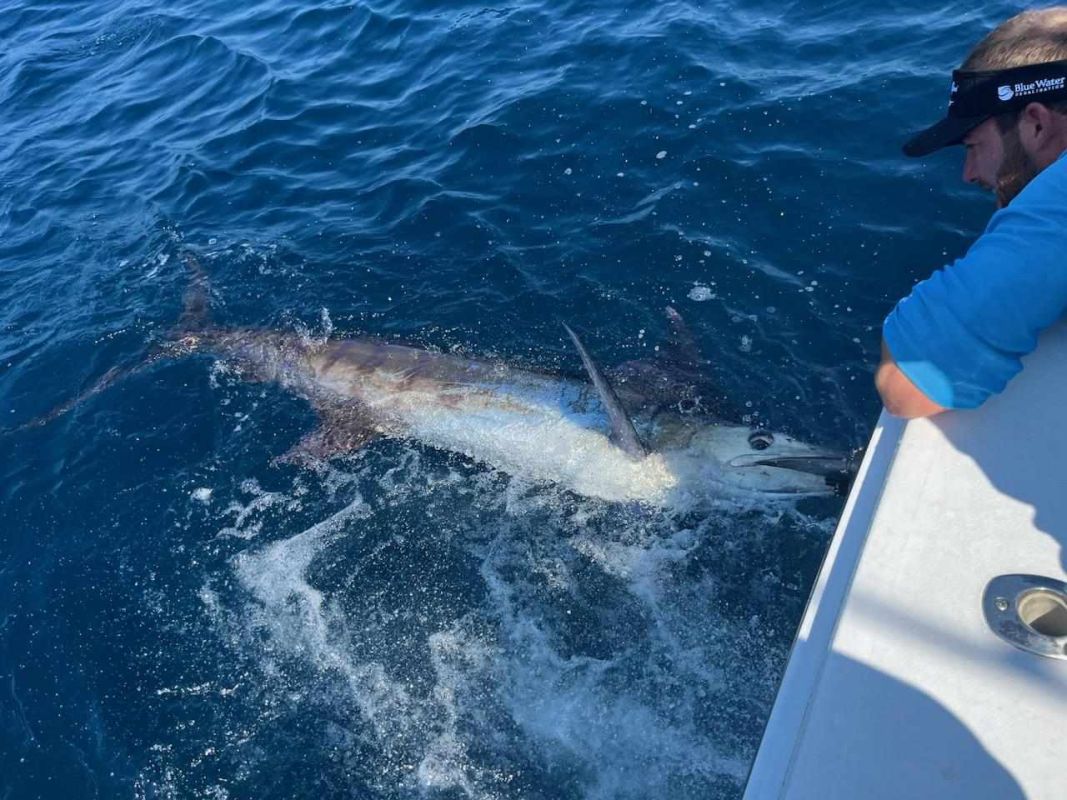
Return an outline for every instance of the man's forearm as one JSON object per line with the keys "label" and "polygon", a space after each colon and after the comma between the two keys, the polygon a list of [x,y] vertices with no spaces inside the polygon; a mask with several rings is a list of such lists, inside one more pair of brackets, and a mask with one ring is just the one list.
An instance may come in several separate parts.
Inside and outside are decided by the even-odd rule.
{"label": "man's forearm", "polygon": [[930,416],[945,411],[944,407],[932,401],[912,383],[910,379],[900,370],[884,341],[882,345],[882,360],[875,374],[875,385],[887,410],[895,416],[911,419]]}

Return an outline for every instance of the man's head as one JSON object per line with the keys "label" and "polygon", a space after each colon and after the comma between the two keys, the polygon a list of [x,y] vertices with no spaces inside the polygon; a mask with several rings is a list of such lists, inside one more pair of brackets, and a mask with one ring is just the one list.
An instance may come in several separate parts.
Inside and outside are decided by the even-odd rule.
{"label": "man's head", "polygon": [[905,146],[905,153],[914,157],[922,155],[952,144],[965,144],[967,152],[963,173],[964,180],[995,192],[999,206],[1006,205],[1036,175],[1067,150],[1067,6],[1025,12],[1006,21],[980,41],[954,75],[948,117],[914,137]]}

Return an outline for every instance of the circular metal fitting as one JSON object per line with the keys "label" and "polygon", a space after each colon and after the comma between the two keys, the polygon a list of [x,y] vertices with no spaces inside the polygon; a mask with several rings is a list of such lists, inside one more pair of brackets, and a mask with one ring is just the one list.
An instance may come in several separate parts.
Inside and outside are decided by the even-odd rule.
{"label": "circular metal fitting", "polygon": [[1034,575],[1014,574],[994,577],[986,587],[983,598],[983,609],[987,623],[998,636],[1018,648],[1041,656],[1067,660],[1067,583],[1055,579]]}

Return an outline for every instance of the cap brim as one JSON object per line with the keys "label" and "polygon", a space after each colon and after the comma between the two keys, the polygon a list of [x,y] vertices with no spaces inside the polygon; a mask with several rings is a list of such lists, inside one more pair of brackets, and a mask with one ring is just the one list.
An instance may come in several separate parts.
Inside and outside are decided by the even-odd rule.
{"label": "cap brim", "polygon": [[912,137],[903,147],[904,155],[911,157],[921,157],[948,146],[959,144],[968,133],[990,117],[979,116],[977,117],[946,117]]}

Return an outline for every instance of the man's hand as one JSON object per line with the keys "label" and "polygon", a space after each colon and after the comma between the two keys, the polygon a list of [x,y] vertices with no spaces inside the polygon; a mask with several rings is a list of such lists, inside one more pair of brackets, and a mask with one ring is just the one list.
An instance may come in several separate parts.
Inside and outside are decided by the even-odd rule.
{"label": "man's hand", "polygon": [[875,384],[885,406],[892,415],[909,419],[930,416],[948,410],[932,401],[916,387],[899,368],[884,341],[882,341],[882,359],[875,376]]}

